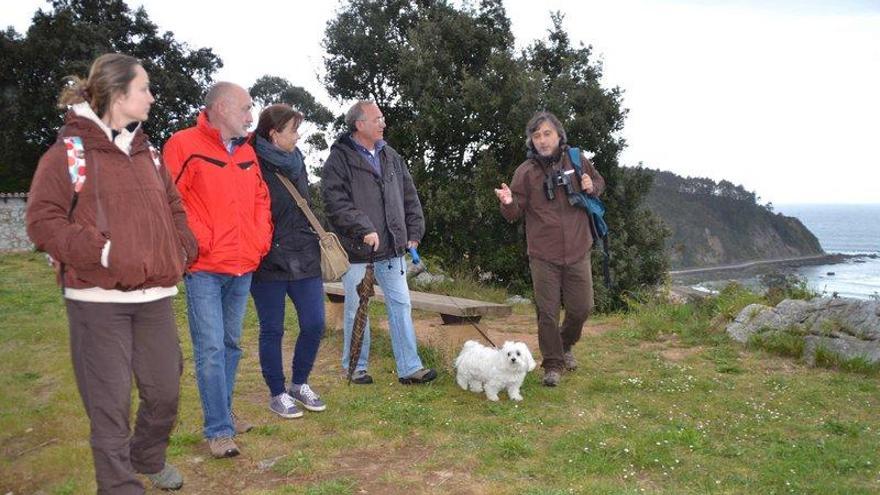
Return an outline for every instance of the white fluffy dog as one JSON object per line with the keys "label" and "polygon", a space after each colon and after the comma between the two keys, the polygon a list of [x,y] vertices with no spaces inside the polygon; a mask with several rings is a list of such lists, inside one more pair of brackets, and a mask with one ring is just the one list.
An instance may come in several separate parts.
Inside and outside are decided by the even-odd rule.
{"label": "white fluffy dog", "polygon": [[487,347],[475,341],[466,341],[454,364],[457,370],[456,380],[461,389],[477,392],[485,392],[487,398],[491,401],[499,401],[498,393],[502,390],[506,390],[510,400],[521,401],[520,387],[528,371],[532,371],[536,367],[536,363],[526,345],[521,342],[505,342],[500,349]]}

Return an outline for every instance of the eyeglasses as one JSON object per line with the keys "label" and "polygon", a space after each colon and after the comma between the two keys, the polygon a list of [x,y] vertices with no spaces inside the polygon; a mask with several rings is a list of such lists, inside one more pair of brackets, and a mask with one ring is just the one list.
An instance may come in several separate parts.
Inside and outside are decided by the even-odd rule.
{"label": "eyeglasses", "polygon": [[380,116],[373,119],[358,119],[358,121],[371,121],[378,124],[378,123],[385,124],[385,118],[384,116]]}

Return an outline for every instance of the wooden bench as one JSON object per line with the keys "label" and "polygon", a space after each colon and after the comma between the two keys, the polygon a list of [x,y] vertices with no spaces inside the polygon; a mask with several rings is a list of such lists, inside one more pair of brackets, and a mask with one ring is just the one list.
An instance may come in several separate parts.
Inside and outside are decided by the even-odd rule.
{"label": "wooden bench", "polygon": [[[508,305],[416,291],[410,291],[411,304],[414,309],[438,312],[444,324],[457,324],[469,322],[479,322],[482,316],[509,316],[513,309]],[[342,305],[344,301],[344,288],[341,282],[324,283],[324,289],[331,304],[337,306],[332,313],[338,317],[342,315]],[[380,287],[376,286],[374,295],[370,301],[384,302],[384,294]],[[337,324],[337,329],[342,326]]]}

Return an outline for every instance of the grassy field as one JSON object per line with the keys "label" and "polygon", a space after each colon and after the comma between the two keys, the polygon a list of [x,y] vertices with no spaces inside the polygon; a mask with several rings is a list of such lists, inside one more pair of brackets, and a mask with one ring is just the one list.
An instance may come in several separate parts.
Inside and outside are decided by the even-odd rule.
{"label": "grassy field", "polygon": [[[249,308],[243,339],[245,350],[236,391],[236,411],[260,426],[239,438],[244,455],[230,460],[212,460],[201,438],[201,418],[182,297],[175,301],[185,362],[179,420],[168,457],[185,475],[184,493],[306,494],[416,493],[473,494],[691,494],[880,493],[880,398],[877,375],[807,367],[796,360],[732,344],[723,334],[724,322],[757,296],[732,291],[706,303],[675,306],[644,302],[630,314],[594,319],[576,352],[582,367],[553,389],[540,386],[540,372],[529,374],[523,387],[524,403],[494,402],[457,388],[446,356],[432,347],[421,349],[426,362],[443,370],[439,379],[429,386],[405,387],[397,384],[387,338],[375,337],[370,368],[377,384],[346,387],[338,370],[339,336],[333,333],[324,340],[311,383],[328,401],[328,411],[282,421],[267,410],[267,393],[258,368],[255,312]],[[75,494],[95,492],[87,423],[74,383],[68,353],[66,320],[60,293],[41,255],[3,255],[0,264],[0,494]],[[529,308],[520,307],[514,317],[531,318]],[[493,320],[486,327],[505,329],[505,320]],[[429,314],[416,314],[419,319],[437,318]]]}

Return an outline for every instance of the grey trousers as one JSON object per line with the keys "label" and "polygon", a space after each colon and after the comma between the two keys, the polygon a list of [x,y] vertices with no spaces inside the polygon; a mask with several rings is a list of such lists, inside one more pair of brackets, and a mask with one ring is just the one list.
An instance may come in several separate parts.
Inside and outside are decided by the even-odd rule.
{"label": "grey trousers", "polygon": [[[589,250],[582,260],[570,265],[560,265],[533,258],[529,259],[537,315],[539,346],[543,358],[541,366],[547,370],[562,370],[564,366],[563,353],[568,350],[580,340],[584,324],[591,312],[594,304],[590,257]],[[560,306],[565,307],[565,319],[560,327],[559,323]]]}
{"label": "grey trousers", "polygon": [[[66,300],[70,331],[70,345],[74,371],[79,392],[90,422],[90,439],[99,494],[142,494],[145,488],[134,473],[157,473],[164,467],[169,437],[177,415],[182,358],[170,297],[147,303],[96,303]],[[133,436],[129,424],[133,374],[138,388],[139,403]]]}

